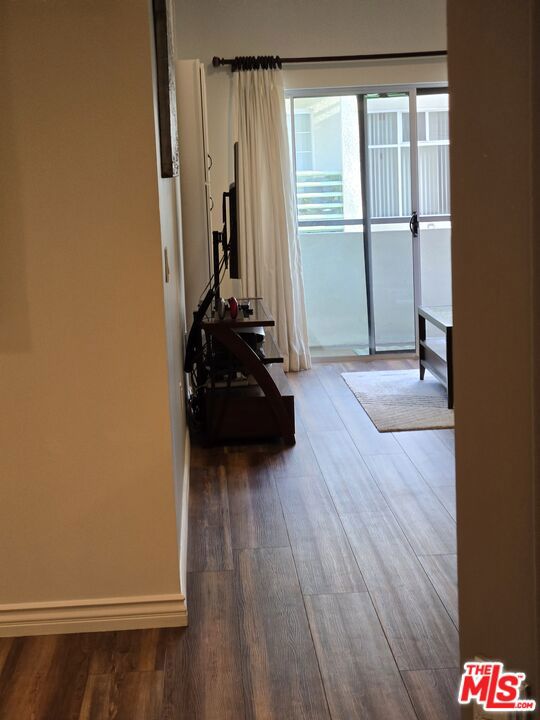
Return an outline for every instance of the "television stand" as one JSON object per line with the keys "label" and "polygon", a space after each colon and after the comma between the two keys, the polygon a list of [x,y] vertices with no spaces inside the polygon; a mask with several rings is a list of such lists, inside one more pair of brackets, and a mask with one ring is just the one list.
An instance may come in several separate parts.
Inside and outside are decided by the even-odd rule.
{"label": "television stand", "polygon": [[[212,357],[207,358],[210,370],[205,392],[205,427],[207,439],[211,443],[230,440],[236,441],[260,439],[271,437],[281,437],[286,444],[293,445],[295,440],[294,397],[282,367],[283,359],[270,333],[265,334],[263,352],[260,356],[243,338],[237,330],[260,327],[267,328],[275,326],[275,321],[268,312],[260,298],[249,298],[253,313],[247,317],[240,311],[234,320],[228,313],[223,319],[212,309],[202,320],[201,326],[207,336],[207,340],[215,339],[238,363],[248,377],[254,380],[248,384],[220,387],[213,381],[211,369]],[[238,302],[247,302],[243,299]]]}

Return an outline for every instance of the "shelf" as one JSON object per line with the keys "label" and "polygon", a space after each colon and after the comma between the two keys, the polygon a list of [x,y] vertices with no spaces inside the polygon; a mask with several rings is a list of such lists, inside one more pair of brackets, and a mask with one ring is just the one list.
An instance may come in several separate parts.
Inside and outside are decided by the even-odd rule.
{"label": "shelf", "polygon": [[447,355],[446,338],[442,337],[440,338],[433,337],[429,338],[426,338],[426,340],[420,340],[420,345],[430,350],[436,354],[442,360],[446,362],[447,360]]}
{"label": "shelf", "polygon": [[444,386],[448,388],[448,367],[446,362],[428,346],[422,345],[422,353],[420,357],[420,365],[430,371]]}
{"label": "shelf", "polygon": [[[225,385],[217,385],[212,387],[209,381],[206,386],[208,393],[223,394],[231,398],[241,396],[254,398],[255,397],[265,397],[265,394],[258,384],[252,382],[227,386]],[[293,397],[293,393],[286,376],[279,364],[275,366],[269,365],[268,370],[282,397]]]}
{"label": "shelf", "polygon": [[262,349],[263,357],[261,357],[261,361],[266,365],[277,363],[283,363],[283,358],[277,345],[272,335],[268,332],[266,332],[264,342],[263,340]]}
{"label": "shelf", "polygon": [[205,318],[202,323],[203,328],[213,325],[222,324],[231,328],[250,327],[273,327],[276,323],[266,308],[262,300],[258,298],[238,298],[239,304],[244,303],[249,299],[250,303],[254,313],[244,318],[243,312],[240,309],[237,317],[232,319],[228,313],[222,320],[212,309]]}

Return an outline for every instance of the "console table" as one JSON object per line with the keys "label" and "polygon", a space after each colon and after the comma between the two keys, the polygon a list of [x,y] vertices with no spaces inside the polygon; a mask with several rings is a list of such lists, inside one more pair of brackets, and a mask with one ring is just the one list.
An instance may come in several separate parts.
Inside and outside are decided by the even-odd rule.
{"label": "console table", "polygon": [[254,439],[275,436],[281,436],[287,444],[295,444],[294,396],[282,368],[283,359],[270,333],[266,332],[261,355],[257,353],[242,337],[241,330],[258,327],[267,328],[275,326],[275,322],[260,298],[249,298],[253,314],[244,316],[241,310],[233,320],[228,313],[223,319],[211,309],[202,321],[201,326],[207,336],[216,339],[239,363],[256,382],[246,385],[221,387],[209,380],[205,393],[206,433],[209,441]]}
{"label": "console table", "polygon": [[[418,306],[419,343],[419,360],[420,380],[424,379],[426,368],[446,387],[448,396],[448,408],[453,409],[453,363],[452,359],[453,337],[453,315],[451,306]],[[426,320],[443,332],[442,337],[426,337]]]}

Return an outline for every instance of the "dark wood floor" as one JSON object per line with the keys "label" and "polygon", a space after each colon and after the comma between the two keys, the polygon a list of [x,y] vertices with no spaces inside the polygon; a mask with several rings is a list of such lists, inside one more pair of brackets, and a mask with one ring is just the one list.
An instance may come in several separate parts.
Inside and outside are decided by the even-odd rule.
{"label": "dark wood floor", "polygon": [[309,372],[290,376],[296,398],[298,434],[296,447],[257,446],[193,451],[190,500],[188,597],[190,628],[0,640],[0,720],[240,720],[247,717],[268,720],[366,719],[371,720],[441,720],[457,718],[458,651],[453,431],[432,431],[379,434],[339,375],[344,370],[376,370],[414,366],[411,360],[320,365]]}

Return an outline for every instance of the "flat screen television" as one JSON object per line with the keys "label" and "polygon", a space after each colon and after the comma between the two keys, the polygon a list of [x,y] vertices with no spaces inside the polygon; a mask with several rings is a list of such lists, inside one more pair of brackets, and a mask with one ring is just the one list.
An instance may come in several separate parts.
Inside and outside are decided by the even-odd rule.
{"label": "flat screen television", "polygon": [[229,188],[229,191],[223,194],[223,207],[222,205],[224,242],[227,249],[228,257],[228,264],[229,276],[234,279],[240,278],[239,255],[238,226],[237,216],[238,206],[238,143],[234,144],[234,178]]}
{"label": "flat screen television", "polygon": [[[190,374],[203,350],[201,323],[213,300],[217,303],[220,296],[220,280],[222,264],[228,268],[229,276],[234,279],[240,279],[239,247],[237,213],[238,205],[237,201],[238,193],[238,143],[234,144],[234,178],[228,191],[223,193],[222,211],[223,227],[221,232],[213,231],[213,260],[214,272],[203,292],[206,293],[195,312],[186,347],[185,366],[185,371]],[[223,253],[224,258],[220,259],[220,249]]]}

